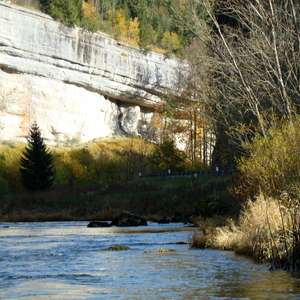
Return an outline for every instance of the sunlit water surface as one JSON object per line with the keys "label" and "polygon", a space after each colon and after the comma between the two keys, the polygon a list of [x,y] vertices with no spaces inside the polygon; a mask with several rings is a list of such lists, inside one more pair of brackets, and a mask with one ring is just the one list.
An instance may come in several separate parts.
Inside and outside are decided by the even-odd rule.
{"label": "sunlit water surface", "polygon": [[[133,231],[113,228],[86,228],[87,222],[55,222],[51,223],[34,223],[0,224],[0,299],[163,299],[300,299],[300,279],[283,272],[269,272],[267,266],[256,264],[249,260],[229,252],[210,250],[191,250],[188,246],[177,242],[188,242],[192,235],[192,229],[181,231],[183,225],[158,225],[152,224],[146,229],[151,231],[147,233],[138,232],[145,228],[137,228]],[[116,244],[129,245],[130,251],[112,252],[103,249]],[[159,247],[171,248],[177,251],[164,254],[158,254]],[[179,231],[157,233],[156,230],[175,228]]]}

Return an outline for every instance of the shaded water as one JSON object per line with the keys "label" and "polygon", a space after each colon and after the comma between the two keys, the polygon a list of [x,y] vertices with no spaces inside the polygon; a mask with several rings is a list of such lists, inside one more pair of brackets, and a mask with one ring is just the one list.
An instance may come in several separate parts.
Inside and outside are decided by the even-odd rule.
{"label": "shaded water", "polygon": [[[188,245],[176,244],[180,242],[187,242],[191,237],[192,231],[180,231],[182,225],[152,225],[146,229],[151,232],[145,233],[139,232],[142,228],[131,231],[113,228],[86,228],[86,222],[55,222],[51,223],[0,224],[0,299],[167,299],[300,299],[300,280],[284,272],[269,272],[266,266],[258,265],[247,259],[235,255],[231,252],[225,252],[214,250],[190,250]],[[117,244],[127,245],[132,249],[128,251],[116,252],[102,251],[108,247]],[[167,254],[159,254],[156,249],[166,247],[177,251]],[[163,229],[161,233],[154,232]],[[167,232],[172,227],[173,231]]]}

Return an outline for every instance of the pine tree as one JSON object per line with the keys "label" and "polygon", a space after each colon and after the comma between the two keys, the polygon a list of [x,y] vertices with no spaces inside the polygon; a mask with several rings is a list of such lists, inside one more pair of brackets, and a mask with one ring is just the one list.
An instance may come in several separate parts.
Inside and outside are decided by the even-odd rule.
{"label": "pine tree", "polygon": [[22,181],[23,185],[29,190],[34,191],[44,190],[49,188],[53,185],[54,175],[53,158],[51,154],[47,148],[41,135],[40,129],[35,122],[30,129],[29,136],[27,140],[28,142],[26,147],[21,158],[20,165],[20,169]]}
{"label": "pine tree", "polygon": [[50,0],[49,3],[47,11],[53,18],[60,21],[64,24],[68,26],[80,25],[81,15],[82,1],[80,0]]}

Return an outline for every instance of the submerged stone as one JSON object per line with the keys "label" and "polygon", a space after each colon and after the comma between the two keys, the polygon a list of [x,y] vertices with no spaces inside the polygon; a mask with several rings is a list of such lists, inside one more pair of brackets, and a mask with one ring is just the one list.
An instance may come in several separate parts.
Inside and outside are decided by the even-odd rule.
{"label": "submerged stone", "polygon": [[176,252],[175,249],[173,249],[161,247],[161,248],[156,249],[149,251],[150,250],[146,250],[143,252],[148,253],[164,254],[172,253]]}
{"label": "submerged stone", "polygon": [[132,214],[128,212],[124,212],[112,220],[112,225],[120,227],[131,227],[142,226],[146,226],[148,225],[146,219],[143,218],[143,217]]}
{"label": "submerged stone", "polygon": [[130,250],[130,247],[123,245],[114,245],[109,247],[103,250],[107,251],[125,251]]}

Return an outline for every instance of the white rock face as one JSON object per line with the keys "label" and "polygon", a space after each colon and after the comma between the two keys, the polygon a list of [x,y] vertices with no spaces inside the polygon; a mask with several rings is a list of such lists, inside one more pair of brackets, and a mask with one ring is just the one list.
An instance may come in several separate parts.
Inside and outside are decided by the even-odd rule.
{"label": "white rock face", "polygon": [[132,47],[123,45],[103,34],[92,34],[77,28],[68,28],[57,22],[47,15],[12,5],[2,1],[0,5],[0,140],[24,139],[31,124],[36,120],[48,142],[55,143],[85,142],[96,138],[107,137],[119,134],[142,135],[148,136],[151,131],[150,125],[153,114],[150,110],[161,104],[161,96],[169,90],[175,92],[178,79],[185,74],[187,67],[172,59],[167,59],[163,56],[152,52],[145,54]]}
{"label": "white rock face", "polygon": [[24,140],[32,123],[36,121],[40,127],[45,138],[50,144],[72,144],[82,142],[86,142],[94,139],[123,134],[140,135],[142,131],[141,123],[145,122],[151,122],[152,113],[143,113],[139,106],[129,107],[122,107],[98,94],[76,86],[51,79],[44,78],[31,75],[17,74],[9,74],[0,70],[0,134],[1,140]]}

